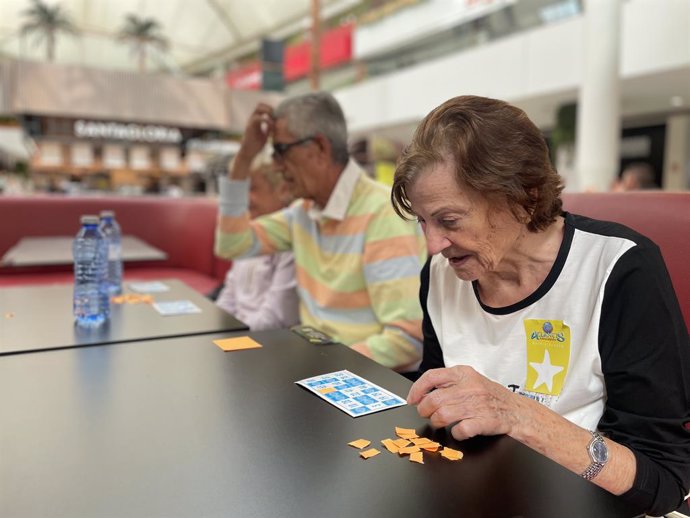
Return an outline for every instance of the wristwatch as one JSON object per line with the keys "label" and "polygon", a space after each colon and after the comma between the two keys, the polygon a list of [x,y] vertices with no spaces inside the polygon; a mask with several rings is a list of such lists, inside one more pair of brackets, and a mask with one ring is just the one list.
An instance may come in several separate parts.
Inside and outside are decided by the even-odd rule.
{"label": "wristwatch", "polygon": [[592,435],[592,439],[587,446],[587,450],[591,460],[590,464],[581,475],[581,476],[587,480],[592,480],[598,475],[608,461],[608,448],[601,434],[595,431],[589,431]]}

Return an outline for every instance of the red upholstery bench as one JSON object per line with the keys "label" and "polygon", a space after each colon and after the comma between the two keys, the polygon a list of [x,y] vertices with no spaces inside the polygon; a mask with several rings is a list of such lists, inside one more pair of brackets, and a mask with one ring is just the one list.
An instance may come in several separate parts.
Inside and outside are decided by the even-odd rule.
{"label": "red upholstery bench", "polygon": [[[229,264],[214,257],[213,246],[217,204],[214,200],[193,198],[121,197],[63,197],[59,196],[7,197],[0,196],[0,256],[24,236],[75,235],[79,226],[79,215],[87,213],[97,213],[105,208],[114,210],[125,234],[134,235],[168,253],[168,260],[152,264],[125,264],[125,279],[178,278],[201,292],[207,292],[222,281]],[[659,191],[641,191],[622,193],[564,193],[564,208],[571,212],[605,220],[620,222],[646,235],[659,245],[667,265],[687,324],[690,318],[690,192],[674,193]],[[0,267],[0,287],[16,284],[72,282],[71,270],[67,268],[48,268],[17,270],[16,268]]]}
{"label": "red upholstery bench", "polygon": [[[82,214],[97,214],[101,210],[113,210],[124,234],[136,236],[168,254],[166,261],[124,263],[125,280],[147,280],[159,278],[177,278],[200,292],[207,293],[221,282],[230,263],[216,259],[213,254],[214,233],[217,214],[217,204],[214,200],[198,198],[123,197],[80,197],[48,196],[0,197],[0,257],[23,237],[35,236],[75,235],[79,228],[79,219]],[[31,267],[18,268],[0,266],[0,287],[23,284],[72,283],[72,266]]]}
{"label": "red upholstery bench", "polygon": [[638,191],[618,193],[564,193],[564,209],[570,212],[598,219],[622,223],[652,239],[660,248],[671,277],[685,319],[686,327],[690,320],[690,192]]}

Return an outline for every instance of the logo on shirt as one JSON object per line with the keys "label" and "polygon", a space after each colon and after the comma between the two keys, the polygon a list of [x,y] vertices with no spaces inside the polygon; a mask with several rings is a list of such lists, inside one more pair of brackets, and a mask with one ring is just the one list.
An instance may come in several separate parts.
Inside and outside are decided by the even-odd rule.
{"label": "logo on shirt", "polygon": [[545,321],[541,327],[541,331],[534,330],[529,337],[529,338],[533,340],[545,340],[549,341],[565,342],[565,336],[563,332],[554,332],[554,327],[551,321]]}
{"label": "logo on shirt", "polygon": [[561,393],[568,369],[570,357],[570,329],[563,321],[557,320],[525,319],[524,324],[526,335],[527,356],[525,392],[557,396]]}

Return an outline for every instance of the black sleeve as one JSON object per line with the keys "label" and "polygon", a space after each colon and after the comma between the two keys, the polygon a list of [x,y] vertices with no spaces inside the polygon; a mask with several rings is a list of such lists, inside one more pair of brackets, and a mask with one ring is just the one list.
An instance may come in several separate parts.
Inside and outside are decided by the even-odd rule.
{"label": "black sleeve", "polygon": [[423,312],[423,320],[422,324],[423,336],[423,358],[419,370],[420,374],[430,369],[445,367],[442,350],[432,323],[427,310],[427,301],[429,289],[431,256],[426,262],[421,272],[420,301]]}
{"label": "black sleeve", "polygon": [[605,287],[599,331],[599,346],[608,400],[598,428],[613,440],[630,448],[635,454],[637,469],[633,487],[622,496],[648,514],[659,516],[678,508],[690,488],[690,373],[690,339],[669,276],[659,250],[652,242],[644,241],[626,252],[614,267]]}

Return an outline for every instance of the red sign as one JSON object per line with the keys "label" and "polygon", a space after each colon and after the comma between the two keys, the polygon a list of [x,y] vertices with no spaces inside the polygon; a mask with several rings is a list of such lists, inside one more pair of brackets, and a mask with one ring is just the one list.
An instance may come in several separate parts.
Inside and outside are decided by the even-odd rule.
{"label": "red sign", "polygon": [[[352,42],[353,24],[348,24],[333,29],[322,34],[320,44],[320,69],[328,69],[352,60]],[[286,48],[284,60],[284,75],[286,81],[293,81],[307,75],[309,71],[310,61],[311,42],[304,42]]]}
{"label": "red sign", "polygon": [[[352,61],[352,42],[353,24],[347,24],[321,34],[320,49],[320,69],[327,69]],[[286,82],[297,80],[307,75],[310,67],[310,60],[311,42],[303,42],[286,48],[284,56],[283,73]],[[257,90],[261,88],[262,78],[261,63],[257,61],[231,71],[226,76],[226,82],[232,89]]]}
{"label": "red sign", "polygon": [[262,73],[260,61],[256,61],[230,71],[226,75],[226,83],[231,88],[239,90],[257,90],[261,89],[262,81]]}

